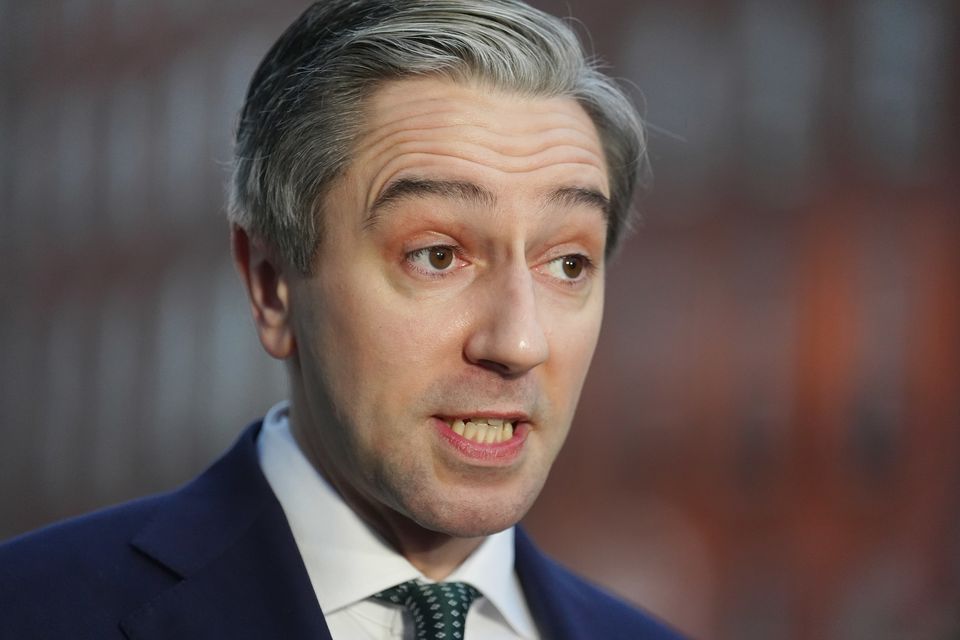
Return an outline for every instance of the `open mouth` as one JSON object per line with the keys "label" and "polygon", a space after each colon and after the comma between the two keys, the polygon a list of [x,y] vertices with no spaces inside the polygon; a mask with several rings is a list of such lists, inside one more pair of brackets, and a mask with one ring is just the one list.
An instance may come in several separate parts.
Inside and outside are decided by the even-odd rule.
{"label": "open mouth", "polygon": [[479,444],[495,444],[507,442],[513,438],[516,421],[506,420],[498,418],[482,417],[473,417],[466,419],[443,419],[455,433],[466,439]]}

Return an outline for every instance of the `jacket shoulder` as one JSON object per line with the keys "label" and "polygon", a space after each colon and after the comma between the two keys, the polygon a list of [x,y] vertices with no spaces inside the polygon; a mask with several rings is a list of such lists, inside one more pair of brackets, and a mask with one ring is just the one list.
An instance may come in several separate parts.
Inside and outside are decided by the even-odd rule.
{"label": "jacket shoulder", "polygon": [[682,636],[657,618],[570,571],[561,565],[555,564],[555,578],[566,593],[571,607],[578,608],[600,634],[596,637],[620,637],[626,632],[626,637],[635,638],[647,638],[661,640],[682,640]]}
{"label": "jacket shoulder", "polygon": [[61,522],[15,538],[0,544],[0,610],[8,613],[0,617],[0,637],[100,637],[111,627],[120,635],[115,621],[120,613],[171,583],[170,573],[138,552],[130,543],[131,537],[148,522],[156,511],[169,497],[165,495],[142,499]]}
{"label": "jacket shoulder", "polygon": [[58,522],[0,543],[0,574],[9,575],[19,567],[26,569],[33,575],[45,568],[59,567],[65,561],[74,568],[88,561],[100,562],[104,555],[110,555],[119,546],[126,547],[131,536],[148,521],[161,503],[166,499],[167,495],[158,495],[129,502]]}
{"label": "jacket shoulder", "polygon": [[544,638],[597,638],[631,640],[683,640],[683,636],[664,622],[576,574],[541,552],[521,528],[517,529],[517,570],[532,612],[537,620]]}
{"label": "jacket shoulder", "polygon": [[279,504],[273,505],[270,489],[260,475],[254,439],[261,423],[250,424],[231,449],[196,479],[170,492],[138,500],[58,523],[0,544],[0,638],[120,638],[122,621],[144,610],[173,587],[182,585],[185,577],[215,559],[268,507],[275,507],[270,513],[279,522],[272,531],[285,526]]}

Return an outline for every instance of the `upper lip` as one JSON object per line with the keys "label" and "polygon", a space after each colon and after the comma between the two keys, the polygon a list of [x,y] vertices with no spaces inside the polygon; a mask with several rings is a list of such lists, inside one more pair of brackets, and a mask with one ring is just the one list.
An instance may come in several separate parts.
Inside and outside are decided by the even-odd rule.
{"label": "upper lip", "polygon": [[525,412],[482,410],[483,409],[472,412],[463,412],[438,414],[438,417],[446,421],[451,422],[457,420],[469,421],[472,418],[488,418],[500,419],[506,422],[530,422],[529,416]]}

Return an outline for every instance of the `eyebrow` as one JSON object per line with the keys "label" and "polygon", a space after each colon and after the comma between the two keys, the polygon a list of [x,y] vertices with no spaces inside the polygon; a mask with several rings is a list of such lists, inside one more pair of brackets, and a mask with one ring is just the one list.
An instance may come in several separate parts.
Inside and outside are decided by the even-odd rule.
{"label": "eyebrow", "polygon": [[601,211],[605,219],[609,218],[611,214],[611,206],[610,199],[599,191],[595,189],[584,187],[562,187],[551,192],[547,197],[546,202],[550,204],[556,204],[569,207],[584,206],[595,208]]}
{"label": "eyebrow", "polygon": [[[382,213],[396,203],[402,200],[432,196],[461,201],[480,206],[493,208],[498,200],[492,192],[472,182],[428,179],[422,178],[403,178],[389,184],[379,195],[371,206],[364,224],[367,229],[375,226]],[[610,200],[598,190],[586,187],[561,187],[548,193],[544,199],[545,203],[568,207],[585,206],[599,210],[606,220],[610,215]]]}
{"label": "eyebrow", "polygon": [[388,185],[375,200],[369,211],[365,224],[368,228],[374,226],[383,211],[397,202],[402,200],[430,196],[436,196],[447,199],[458,200],[481,206],[492,207],[496,205],[496,197],[492,192],[480,186],[470,182],[426,179],[418,178],[402,178]]}

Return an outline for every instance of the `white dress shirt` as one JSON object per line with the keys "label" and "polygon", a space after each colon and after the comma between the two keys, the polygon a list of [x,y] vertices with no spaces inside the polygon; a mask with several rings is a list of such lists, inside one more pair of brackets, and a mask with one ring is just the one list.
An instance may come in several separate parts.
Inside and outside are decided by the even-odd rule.
{"label": "white dress shirt", "polygon": [[[261,468],[284,511],[326,621],[334,640],[389,639],[413,638],[412,619],[401,609],[368,599],[375,593],[412,579],[431,582],[373,531],[345,504],[340,496],[304,456],[291,434],[287,401],[273,406],[265,417],[257,444]],[[468,582],[484,594],[472,606],[466,619],[465,640],[538,639],[536,629],[514,569],[514,529],[510,528],[487,538],[446,580]]]}

